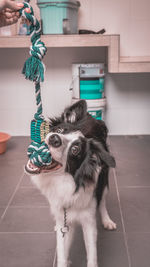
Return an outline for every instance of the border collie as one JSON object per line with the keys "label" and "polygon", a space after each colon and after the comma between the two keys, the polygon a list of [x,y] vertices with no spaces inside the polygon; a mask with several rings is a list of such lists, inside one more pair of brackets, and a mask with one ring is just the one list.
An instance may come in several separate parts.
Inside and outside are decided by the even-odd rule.
{"label": "border collie", "polygon": [[63,114],[58,118],[50,119],[50,132],[47,136],[45,141],[47,144],[51,153],[52,161],[50,167],[37,168],[30,161],[26,166],[26,170],[31,176],[32,181],[48,199],[52,213],[56,222],[57,242],[57,267],[68,267],[69,251],[74,231],[74,223],[80,223],[83,231],[87,255],[87,267],[98,267],[97,258],[97,237],[96,214],[99,207],[102,223],[105,229],[112,230],[116,229],[116,224],[110,218],[106,206],[106,197],[108,186],[108,175],[109,167],[115,167],[115,159],[110,154],[106,143],[107,133],[107,129],[103,121],[98,121],[91,117],[87,111],[87,106],[85,101],[81,100],[70,107],[64,110]]}

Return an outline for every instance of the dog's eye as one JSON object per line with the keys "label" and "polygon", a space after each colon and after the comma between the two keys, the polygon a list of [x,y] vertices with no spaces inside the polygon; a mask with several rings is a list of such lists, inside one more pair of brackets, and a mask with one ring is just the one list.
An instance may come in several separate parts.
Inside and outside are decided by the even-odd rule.
{"label": "dog's eye", "polygon": [[77,156],[78,155],[80,151],[80,147],[76,145],[71,148],[71,153],[75,156]]}
{"label": "dog's eye", "polygon": [[61,128],[59,128],[55,131],[58,133],[62,133],[63,131],[63,129]]}

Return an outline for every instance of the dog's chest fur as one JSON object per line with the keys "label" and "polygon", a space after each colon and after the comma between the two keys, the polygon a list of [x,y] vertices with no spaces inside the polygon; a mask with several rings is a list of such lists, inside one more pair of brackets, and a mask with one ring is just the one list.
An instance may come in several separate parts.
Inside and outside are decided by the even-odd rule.
{"label": "dog's chest fur", "polygon": [[65,207],[68,211],[68,222],[70,221],[71,222],[80,220],[80,214],[86,213],[87,212],[85,211],[90,209],[94,211],[96,207],[96,200],[94,196],[95,185],[93,184],[90,185],[85,187],[86,188],[81,187],[78,191],[79,192],[75,192],[76,186],[74,182],[73,177],[68,173],[63,173],[58,175],[57,172],[50,175],[44,175],[32,176],[31,178],[33,183],[39,188],[43,195],[45,195],[49,202],[50,203],[51,211],[54,216],[56,220],[62,220],[63,216],[64,209]]}

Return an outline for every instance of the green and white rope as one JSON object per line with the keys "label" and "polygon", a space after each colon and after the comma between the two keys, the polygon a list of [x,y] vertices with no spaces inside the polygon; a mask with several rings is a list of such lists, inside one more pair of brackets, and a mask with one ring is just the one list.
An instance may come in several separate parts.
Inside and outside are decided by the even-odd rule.
{"label": "green and white rope", "polygon": [[41,83],[37,82],[35,84],[35,91],[36,99],[37,111],[34,116],[35,120],[44,120],[44,118],[42,114],[43,110],[41,96],[41,89],[40,84]]}
{"label": "green and white rope", "polygon": [[[39,167],[49,165],[51,162],[51,156],[47,144],[41,140],[40,133],[40,128],[42,123],[45,122],[42,113],[43,112],[41,96],[41,91],[40,82],[44,82],[44,77],[45,67],[42,61],[43,58],[46,53],[47,49],[44,43],[40,40],[41,34],[41,29],[39,21],[35,18],[33,9],[29,3],[24,2],[24,7],[19,11],[21,16],[27,19],[30,23],[30,35],[32,44],[30,48],[30,57],[26,61],[23,68],[22,72],[25,76],[25,78],[30,80],[35,83],[35,91],[36,99],[37,111],[34,116],[35,119],[31,121],[31,137],[34,141],[29,145],[27,154],[29,158],[32,163]],[[25,12],[25,8],[29,8],[31,12],[29,13]]]}
{"label": "green and white rope", "polygon": [[31,162],[35,165],[39,167],[46,166],[50,164],[51,163],[51,159],[49,149],[47,152],[47,148],[45,146],[45,142],[44,142],[40,144],[39,144],[35,142],[31,142],[30,146],[28,148],[27,154],[30,159]]}

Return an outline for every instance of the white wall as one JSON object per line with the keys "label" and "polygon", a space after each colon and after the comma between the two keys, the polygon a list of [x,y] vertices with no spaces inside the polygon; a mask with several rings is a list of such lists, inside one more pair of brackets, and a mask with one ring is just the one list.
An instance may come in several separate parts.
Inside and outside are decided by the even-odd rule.
{"label": "white wall", "polygon": [[[79,29],[84,28],[93,30],[97,31],[105,27],[107,34],[120,34],[121,48],[120,50],[121,56],[143,56],[150,55],[150,36],[149,32],[150,26],[150,0],[80,0],[81,6],[79,12]],[[31,0],[31,2],[35,8],[37,16],[39,18],[39,9],[36,7],[35,0]]]}
{"label": "white wall", "polygon": [[[105,90],[107,99],[106,121],[110,134],[150,134],[150,125],[149,121],[150,113],[150,74],[110,74],[106,76]],[[34,87],[32,82],[26,81],[21,74],[21,70],[24,62],[28,55],[28,49],[0,49],[0,131],[8,132],[12,135],[30,135],[30,122],[36,110],[35,102]],[[106,50],[101,48],[78,48],[74,49],[70,48],[56,49],[49,49],[44,61],[47,67],[45,81],[42,86],[42,93],[44,112],[45,116],[52,116],[59,115],[63,108],[70,103],[71,95],[69,89],[71,78],[71,62],[101,62],[105,60]],[[121,33],[121,40],[128,40],[127,36],[131,30],[131,26],[136,22],[129,24],[129,16],[132,17],[132,23],[134,17],[131,13],[131,8],[134,4],[133,14],[137,15],[142,13],[143,19],[141,23],[147,18],[147,10],[150,1],[142,1],[141,13],[139,14],[139,10],[141,1],[136,1],[130,0],[125,1],[121,0],[102,1],[96,0],[81,0],[82,7],[80,11],[79,28],[86,28],[98,30],[105,26],[107,33]],[[128,39],[130,42],[122,42],[121,47],[122,55],[134,55],[136,50],[136,55],[147,55],[149,47],[148,41],[143,43],[137,42],[137,38]],[[139,38],[141,32],[137,26],[135,36]],[[150,24],[150,20],[148,18],[145,25]],[[136,46],[131,50],[131,46],[135,42]],[[143,8],[143,4],[147,4],[147,8]]]}
{"label": "white wall", "polygon": [[88,28],[97,31],[104,27],[108,34],[120,34],[121,42],[121,56],[141,56],[150,55],[150,36],[149,32],[150,26],[150,0],[88,0],[80,0],[81,4],[80,16],[79,21],[79,26],[82,28]]}
{"label": "white wall", "polygon": [[106,122],[108,126],[110,134],[127,134],[131,135],[142,134],[150,134],[150,74],[119,74],[107,75],[106,80],[106,91],[107,101]]}

